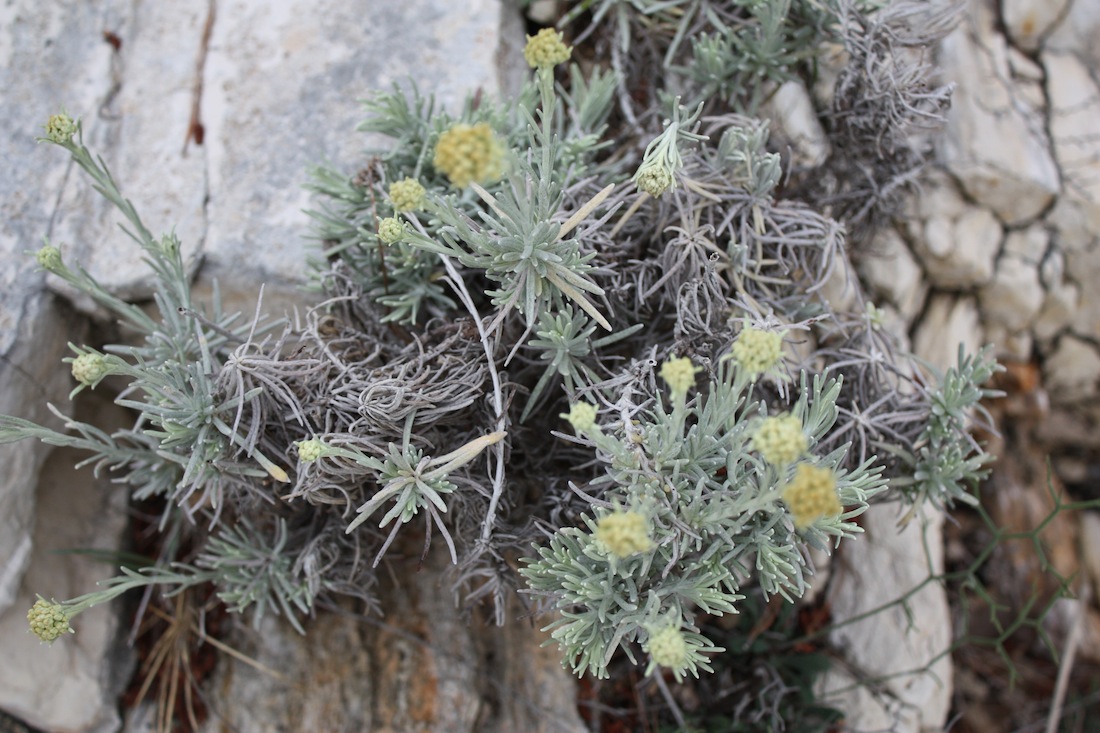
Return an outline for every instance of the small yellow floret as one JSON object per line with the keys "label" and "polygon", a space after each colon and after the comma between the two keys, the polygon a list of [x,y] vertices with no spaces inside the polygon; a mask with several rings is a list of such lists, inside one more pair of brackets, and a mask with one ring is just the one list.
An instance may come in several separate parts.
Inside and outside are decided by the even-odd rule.
{"label": "small yellow floret", "polygon": [[392,244],[402,239],[405,233],[404,223],[395,217],[387,217],[379,220],[378,230],[377,231],[379,239],[386,244]]}
{"label": "small yellow floret", "polygon": [[803,455],[808,447],[807,440],[803,432],[801,421],[793,415],[766,418],[752,437],[752,448],[760,453],[767,462],[775,466],[786,466]]}
{"label": "small yellow floret", "polygon": [[639,170],[634,179],[637,188],[655,198],[660,196],[673,185],[673,179],[671,173],[663,167],[658,165]]}
{"label": "small yellow floret", "polygon": [[389,185],[389,196],[396,212],[407,212],[419,209],[424,205],[425,189],[416,179],[407,178]]}
{"label": "small yellow floret", "polygon": [[585,402],[576,402],[570,408],[569,413],[559,415],[570,423],[578,434],[583,433],[591,429],[595,426],[595,418],[597,413],[597,409],[595,405]]}
{"label": "small yellow floret", "polygon": [[57,247],[46,244],[36,254],[36,260],[39,266],[48,271],[56,273],[63,269],[63,263],[61,253]]}
{"label": "small yellow floret", "polygon": [[59,144],[68,144],[77,131],[77,124],[70,116],[64,113],[61,113],[50,116],[45,127],[46,131],[46,137],[52,142]]}
{"label": "small yellow floret", "polygon": [[648,551],[653,545],[648,533],[646,518],[640,512],[632,511],[616,510],[602,517],[597,524],[595,536],[612,554],[620,558],[626,558],[636,553]]}
{"label": "small yellow floret", "polygon": [[746,326],[741,332],[732,347],[732,354],[740,367],[753,374],[758,374],[766,372],[776,366],[782,358],[782,345],[783,337],[781,333],[761,330]]}
{"label": "small yellow floret", "polygon": [[485,123],[471,125],[459,123],[442,133],[437,143],[432,165],[439,171],[445,174],[455,187],[464,188],[474,182],[485,184],[499,179],[503,173],[503,146],[489,125]]}
{"label": "small yellow floret", "polygon": [[667,626],[651,633],[647,645],[647,650],[653,662],[660,666],[676,670],[682,669],[688,661],[688,647],[681,630],[673,626]]}
{"label": "small yellow floret", "polygon": [[69,622],[70,616],[59,603],[46,601],[45,599],[39,598],[27,613],[27,618],[31,631],[42,641],[51,643],[64,634],[72,632]]}
{"label": "small yellow floret", "polygon": [[314,439],[299,441],[295,443],[298,449],[298,454],[301,461],[305,463],[310,463],[320,458],[324,453],[326,447],[322,441]]}
{"label": "small yellow floret", "polygon": [[528,36],[524,52],[525,59],[531,68],[544,68],[551,67],[564,62],[570,58],[572,48],[565,45],[563,41],[563,34],[551,28],[543,28],[534,36]]}
{"label": "small yellow floret", "polygon": [[843,510],[836,488],[835,476],[832,470],[807,464],[800,464],[797,469],[795,476],[783,491],[782,497],[792,513],[796,528],[803,529],[822,517],[839,515]]}
{"label": "small yellow floret", "polygon": [[76,356],[71,365],[71,371],[74,378],[82,385],[93,385],[105,376],[110,370],[104,356],[90,352]]}
{"label": "small yellow floret", "polygon": [[695,385],[695,374],[702,369],[694,365],[689,357],[668,358],[662,365],[659,376],[668,384],[670,391],[673,395],[685,395]]}

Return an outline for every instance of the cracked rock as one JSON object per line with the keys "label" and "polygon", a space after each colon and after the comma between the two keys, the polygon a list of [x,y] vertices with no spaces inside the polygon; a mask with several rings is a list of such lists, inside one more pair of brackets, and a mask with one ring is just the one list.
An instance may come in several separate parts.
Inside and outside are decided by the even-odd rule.
{"label": "cracked rock", "polygon": [[1006,40],[996,32],[994,14],[989,2],[973,2],[968,16],[941,44],[939,60],[943,68],[943,78],[957,83],[939,152],[942,160],[976,202],[991,209],[1007,225],[1017,225],[1032,220],[1046,209],[1060,189],[1059,171],[1051,154],[1042,109],[1031,103],[1018,87],[1027,79],[1013,79]]}

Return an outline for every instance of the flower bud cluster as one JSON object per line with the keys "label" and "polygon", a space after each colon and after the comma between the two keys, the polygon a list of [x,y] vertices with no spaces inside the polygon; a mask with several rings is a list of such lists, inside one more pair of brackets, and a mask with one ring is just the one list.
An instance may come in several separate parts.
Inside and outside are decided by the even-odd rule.
{"label": "flower bud cluster", "polygon": [[604,516],[598,521],[595,536],[607,549],[610,553],[619,558],[625,558],[637,553],[649,551],[654,546],[649,535],[646,518],[637,511],[616,510]]}
{"label": "flower bud cluster", "polygon": [[549,68],[565,62],[570,58],[572,48],[565,45],[563,41],[563,34],[551,28],[543,28],[534,36],[528,36],[524,52],[525,59],[531,68]]}
{"label": "flower bud cluster", "polygon": [[464,188],[474,182],[485,184],[499,179],[503,173],[503,145],[487,123],[472,125],[459,123],[453,126],[441,135],[436,146],[433,161],[434,168],[446,175],[455,188]]}
{"label": "flower bud cluster", "polygon": [[765,373],[778,365],[782,357],[782,350],[783,334],[778,332],[766,331],[747,326],[741,332],[731,348],[734,359],[741,368],[754,375]]}
{"label": "flower bud cluster", "polygon": [[27,613],[27,618],[30,629],[41,641],[51,643],[66,633],[73,633],[69,623],[71,616],[66,612],[61,604],[39,598]]}
{"label": "flower bud cluster", "polygon": [[789,465],[804,454],[808,446],[801,422],[797,417],[790,415],[766,418],[754,434],[752,440],[752,447],[769,463],[778,467]]}
{"label": "flower bud cluster", "polygon": [[390,185],[388,193],[395,211],[400,213],[414,211],[423,207],[426,193],[424,187],[414,178],[405,178]]}
{"label": "flower bud cluster", "polygon": [[796,528],[803,529],[819,519],[840,514],[843,509],[836,490],[836,479],[832,470],[804,463],[798,466],[794,477],[784,489],[782,496],[791,511]]}

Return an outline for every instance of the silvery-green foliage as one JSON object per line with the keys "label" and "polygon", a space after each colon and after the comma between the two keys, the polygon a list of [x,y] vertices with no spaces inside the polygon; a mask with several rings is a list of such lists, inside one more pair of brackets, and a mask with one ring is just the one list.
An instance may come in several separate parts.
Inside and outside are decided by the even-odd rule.
{"label": "silvery-green foliage", "polygon": [[912,482],[899,481],[896,485],[908,494],[914,503],[928,501],[939,507],[949,506],[956,502],[977,504],[973,489],[988,473],[987,465],[993,457],[983,451],[967,430],[975,416],[984,417],[987,425],[992,421],[980,403],[984,399],[999,396],[1001,392],[981,387],[998,371],[1004,370],[989,356],[989,346],[975,355],[967,355],[960,345],[956,366],[949,369],[929,393],[929,416],[915,446],[915,452],[905,456],[913,468]]}
{"label": "silvery-green foliage", "polygon": [[[667,400],[657,393],[639,402],[639,394],[624,393],[610,403],[598,430],[585,434],[605,472],[584,491],[590,505],[584,528],[560,529],[522,571],[534,592],[549,598],[561,617],[548,627],[575,672],[606,676],[608,662],[620,646],[633,660],[635,643],[644,643],[660,618],[691,633],[693,652],[675,674],[697,674],[697,668],[709,670],[703,652],[716,651],[712,642],[697,632],[695,610],[718,615],[735,612],[742,584],[758,585],[767,597],[776,593],[789,601],[801,596],[808,586],[807,546],[827,550],[831,543],[862,531],[852,520],[866,509],[868,500],[887,488],[880,469],[870,460],[847,471],[843,466],[847,445],[815,457],[820,465],[834,470],[843,514],[822,518],[796,533],[782,502],[782,488],[790,479],[793,466],[774,467],[752,450],[752,436],[766,415],[777,411],[757,397],[757,385],[750,374],[728,362],[719,365],[714,379],[689,401],[673,393]],[[616,506],[638,507],[651,526],[653,549],[624,558],[616,557],[594,536],[594,517]],[[799,396],[787,407],[803,426],[811,454],[834,425],[840,381],[815,377],[811,386],[803,374]]]}

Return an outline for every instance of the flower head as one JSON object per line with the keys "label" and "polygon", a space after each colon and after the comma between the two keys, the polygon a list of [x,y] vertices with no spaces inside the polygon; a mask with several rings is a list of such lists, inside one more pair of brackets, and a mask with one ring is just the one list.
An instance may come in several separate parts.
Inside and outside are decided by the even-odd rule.
{"label": "flower head", "polygon": [[785,466],[796,460],[807,450],[808,444],[799,419],[792,415],[767,417],[754,434],[752,440],[752,448],[760,453],[767,462],[775,466]]}
{"label": "flower head", "polygon": [[673,178],[671,172],[666,168],[659,165],[655,165],[639,169],[634,179],[637,188],[655,198],[661,195],[673,185]]}
{"label": "flower head", "polygon": [[654,664],[677,671],[682,670],[688,661],[689,653],[688,646],[680,627],[673,625],[666,625],[652,630],[645,646],[648,654]]}
{"label": "flower head", "polygon": [[60,250],[56,247],[52,245],[46,244],[37,251],[36,256],[36,260],[40,267],[47,271],[56,273],[64,267]]}
{"label": "flower head", "polygon": [[598,521],[595,536],[613,555],[619,558],[625,558],[637,553],[647,551],[652,548],[653,544],[649,536],[646,518],[638,511],[616,510],[605,515]]}
{"label": "flower head", "polygon": [[779,364],[782,357],[782,350],[783,334],[778,332],[760,330],[752,327],[746,327],[741,332],[732,347],[733,357],[741,368],[755,375],[766,372]]}
{"label": "flower head", "polygon": [[486,183],[499,179],[503,173],[503,145],[488,123],[472,125],[459,123],[441,134],[435,149],[433,165],[437,170],[445,174],[455,187],[464,188],[472,182]]}
{"label": "flower head", "polygon": [[399,241],[404,237],[405,231],[405,226],[403,222],[395,217],[388,217],[379,220],[377,233],[380,240],[386,244],[392,244]]}
{"label": "flower head", "polygon": [[804,463],[799,465],[791,482],[784,488],[782,496],[793,516],[796,528],[803,529],[822,517],[839,515],[843,509],[836,490],[836,479],[832,470]]}
{"label": "flower head", "polygon": [[72,361],[71,368],[73,377],[82,385],[90,386],[96,383],[109,373],[110,369],[106,359],[103,355],[92,352],[88,352],[79,355]]}
{"label": "flower head", "polygon": [[531,68],[549,68],[566,61],[570,58],[572,48],[565,45],[563,41],[563,34],[551,28],[543,28],[534,36],[527,36],[527,41],[524,51],[524,57]]}
{"label": "flower head", "polygon": [[420,209],[424,205],[425,189],[416,179],[406,178],[390,185],[388,193],[395,211],[400,213]]}
{"label": "flower head", "polygon": [[587,402],[577,402],[570,406],[570,412],[559,416],[570,422],[571,425],[578,434],[583,433],[595,427],[595,419],[597,412],[596,406]]}
{"label": "flower head", "polygon": [[307,464],[320,458],[325,453],[326,445],[321,441],[317,439],[308,439],[310,440],[299,441],[294,444],[297,446],[300,460]]}
{"label": "flower head", "polygon": [[45,126],[46,134],[46,139],[57,144],[62,145],[68,144],[76,133],[79,125],[67,114],[63,112],[50,116]]}
{"label": "flower head", "polygon": [[69,625],[71,616],[60,603],[47,601],[40,597],[26,614],[30,629],[41,641],[51,643],[64,634],[74,632]]}
{"label": "flower head", "polygon": [[672,395],[685,395],[695,383],[695,374],[703,368],[695,366],[689,357],[668,358],[661,366],[660,375],[667,384]]}

